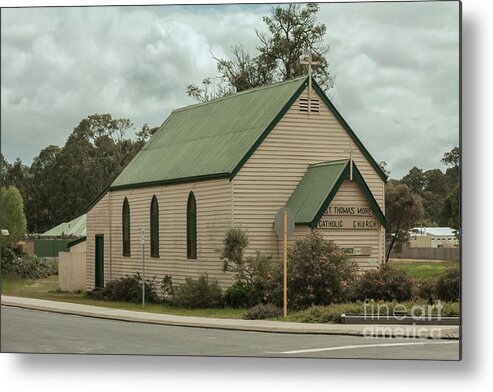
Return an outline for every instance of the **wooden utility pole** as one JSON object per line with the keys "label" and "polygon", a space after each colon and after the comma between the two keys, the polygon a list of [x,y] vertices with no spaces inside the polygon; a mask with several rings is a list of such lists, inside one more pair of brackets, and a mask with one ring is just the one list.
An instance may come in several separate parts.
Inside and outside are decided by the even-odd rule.
{"label": "wooden utility pole", "polygon": [[288,299],[287,296],[287,273],[288,275],[287,266],[287,258],[288,254],[287,247],[287,240],[290,235],[294,232],[295,228],[295,223],[294,214],[286,207],[282,207],[278,209],[278,210],[274,219],[274,229],[279,238],[279,239],[283,241],[283,304],[284,311],[283,312],[285,319],[287,316]]}
{"label": "wooden utility pole", "polygon": [[141,234],[142,254],[142,306],[145,307],[145,238],[144,231],[145,230],[141,229]]}
{"label": "wooden utility pole", "polygon": [[286,319],[287,315],[287,212],[285,209],[283,212],[283,248],[284,250],[283,255],[284,253],[283,262],[284,266],[283,281],[283,289],[284,311],[284,319]]}

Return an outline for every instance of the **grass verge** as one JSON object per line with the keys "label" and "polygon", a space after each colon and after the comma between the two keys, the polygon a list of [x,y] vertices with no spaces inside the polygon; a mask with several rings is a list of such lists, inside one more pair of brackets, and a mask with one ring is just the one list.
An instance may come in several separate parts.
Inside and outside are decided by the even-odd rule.
{"label": "grass verge", "polygon": [[458,264],[458,262],[408,262],[392,261],[391,263],[393,267],[406,271],[412,278],[425,279],[437,279],[440,274],[447,268]]}
{"label": "grass verge", "polygon": [[57,276],[51,276],[47,278],[38,280],[20,279],[6,279],[2,278],[1,285],[1,294],[10,296],[25,297],[48,300],[98,306],[118,309],[156,313],[187,316],[206,317],[233,319],[241,319],[245,313],[244,309],[225,308],[197,309],[189,309],[177,308],[160,304],[146,304],[144,309],[141,304],[122,302],[117,302],[101,301],[86,297],[84,293],[74,293],[60,292],[58,289],[58,280]]}
{"label": "grass verge", "polygon": [[[365,307],[362,301],[354,303],[333,304],[328,306],[313,306],[307,309],[288,314],[287,321],[311,323],[341,323],[341,314],[356,314],[361,315],[365,314]],[[379,302],[369,303],[366,308],[366,313],[368,317],[380,315],[393,317],[393,311],[408,313],[412,312],[416,315],[437,315],[437,306],[430,308],[425,301],[399,302],[387,302],[381,301]],[[441,302],[442,308],[440,312],[441,316],[459,316],[459,302]]]}
{"label": "grass verge", "polygon": [[[86,297],[84,293],[68,293],[58,291],[58,283],[57,276],[52,276],[45,279],[34,280],[22,279],[1,279],[1,291],[2,295],[25,297],[64,302],[98,306],[118,309],[187,316],[222,318],[227,319],[242,319],[245,313],[245,309],[226,308],[198,309],[191,309],[177,308],[159,304],[147,304],[144,309],[141,304],[118,302],[101,301]],[[339,323],[341,319],[341,314],[364,314],[365,308],[362,301],[354,303],[334,304],[327,306],[314,306],[302,311],[290,311],[286,321],[312,323]],[[373,314],[385,315],[387,311],[392,315],[393,309],[399,305],[396,310],[403,311],[402,305],[409,312],[414,304],[428,309],[425,301],[415,301],[402,303],[392,302],[375,302],[373,308]],[[452,316],[459,315],[459,302],[442,302],[443,308],[441,312],[441,316]],[[371,304],[366,308],[367,314],[372,314]],[[432,314],[436,314],[435,307]],[[284,321],[280,317],[278,321]]]}

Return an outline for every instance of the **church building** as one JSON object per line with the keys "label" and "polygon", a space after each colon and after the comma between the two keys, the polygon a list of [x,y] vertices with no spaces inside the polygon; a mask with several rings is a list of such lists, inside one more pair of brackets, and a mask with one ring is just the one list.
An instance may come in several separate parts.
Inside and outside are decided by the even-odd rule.
{"label": "church building", "polygon": [[274,230],[274,219],[279,207],[288,207],[295,217],[295,230],[289,238],[289,245],[316,229],[352,258],[362,270],[376,267],[383,262],[385,250],[385,207],[384,202],[386,175],[314,80],[306,76],[250,90],[173,111],[147,143],[103,194],[92,203],[87,212],[86,288],[103,287],[107,281],[142,271],[142,249],[141,236],[143,232],[146,278],[172,276],[174,283],[182,283],[186,277],[198,278],[202,273],[217,279],[224,290],[234,282],[231,274],[223,273],[218,251],[229,228],[239,226],[247,230],[250,240],[248,251],[253,254],[257,250],[272,257],[273,262],[281,262],[284,246]]}

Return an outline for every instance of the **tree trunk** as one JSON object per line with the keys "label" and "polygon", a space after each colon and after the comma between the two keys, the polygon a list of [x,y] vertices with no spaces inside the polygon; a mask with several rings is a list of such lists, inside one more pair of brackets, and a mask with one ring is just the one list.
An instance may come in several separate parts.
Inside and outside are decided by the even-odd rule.
{"label": "tree trunk", "polygon": [[391,251],[393,247],[395,240],[396,239],[399,232],[400,224],[401,224],[402,214],[401,217],[400,216],[398,224],[396,230],[396,231],[393,237],[388,250],[387,249],[387,253],[385,263],[387,263],[389,259]]}

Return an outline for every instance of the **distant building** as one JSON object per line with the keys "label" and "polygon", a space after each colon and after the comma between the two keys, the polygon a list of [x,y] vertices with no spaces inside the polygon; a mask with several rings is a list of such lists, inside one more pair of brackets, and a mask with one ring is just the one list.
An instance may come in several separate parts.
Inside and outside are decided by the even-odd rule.
{"label": "distant building", "polygon": [[410,234],[409,247],[414,248],[426,248],[459,247],[459,240],[456,235],[456,231],[454,229],[447,227],[415,227],[410,230]]}
{"label": "distant building", "polygon": [[39,235],[39,236],[44,238],[49,237],[55,237],[59,238],[64,237],[82,237],[86,235],[86,213],[68,222],[62,223],[55,227]]}
{"label": "distant building", "polygon": [[68,222],[62,223],[55,227],[39,235],[39,238],[35,239],[34,244],[34,252],[38,257],[49,258],[53,258],[58,257],[58,252],[68,252],[70,247],[69,244],[70,243],[77,239],[85,238],[86,234],[86,214],[84,214]]}

